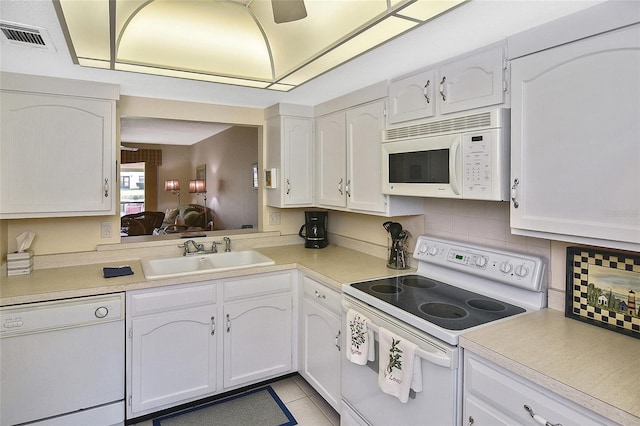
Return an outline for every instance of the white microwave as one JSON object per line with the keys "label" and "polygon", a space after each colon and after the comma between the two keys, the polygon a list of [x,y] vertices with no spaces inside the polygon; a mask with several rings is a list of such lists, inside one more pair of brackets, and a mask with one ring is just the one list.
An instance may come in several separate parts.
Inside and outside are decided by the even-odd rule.
{"label": "white microwave", "polygon": [[491,111],[410,126],[385,130],[385,137],[382,146],[383,178],[383,193],[393,195],[503,201],[508,200],[509,190],[509,109],[498,109]]}

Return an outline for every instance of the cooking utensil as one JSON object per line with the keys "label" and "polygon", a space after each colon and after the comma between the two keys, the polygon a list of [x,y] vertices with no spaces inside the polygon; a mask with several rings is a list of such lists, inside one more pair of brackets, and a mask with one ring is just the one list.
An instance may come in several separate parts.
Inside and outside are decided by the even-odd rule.
{"label": "cooking utensil", "polygon": [[397,239],[402,231],[402,226],[400,223],[396,222],[392,222],[389,226],[389,232],[391,236],[393,239]]}

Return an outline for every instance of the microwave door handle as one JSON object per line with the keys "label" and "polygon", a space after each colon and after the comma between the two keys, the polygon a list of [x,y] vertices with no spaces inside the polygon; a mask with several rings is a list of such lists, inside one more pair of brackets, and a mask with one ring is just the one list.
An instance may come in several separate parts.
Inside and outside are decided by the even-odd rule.
{"label": "microwave door handle", "polygon": [[453,191],[456,195],[461,195],[460,187],[458,181],[459,169],[459,164],[461,167],[461,161],[459,161],[460,151],[460,138],[458,135],[452,144],[450,149],[452,153],[449,159],[450,181],[451,186]]}

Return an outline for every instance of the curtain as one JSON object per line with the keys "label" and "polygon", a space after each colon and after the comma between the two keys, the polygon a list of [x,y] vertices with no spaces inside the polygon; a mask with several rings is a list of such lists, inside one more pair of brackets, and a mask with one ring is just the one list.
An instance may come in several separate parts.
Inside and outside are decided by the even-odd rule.
{"label": "curtain", "polygon": [[153,165],[158,166],[162,165],[162,149],[140,149],[137,151],[121,151],[121,164],[132,163],[136,163],[143,162],[149,165]]}

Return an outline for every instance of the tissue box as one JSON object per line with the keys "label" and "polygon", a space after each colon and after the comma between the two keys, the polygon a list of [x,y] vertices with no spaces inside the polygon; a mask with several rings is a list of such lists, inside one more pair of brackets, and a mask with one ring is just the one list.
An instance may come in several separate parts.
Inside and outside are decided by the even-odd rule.
{"label": "tissue box", "polygon": [[19,275],[30,274],[33,269],[33,251],[22,252],[12,253],[7,255],[7,274],[11,276],[12,275]]}

